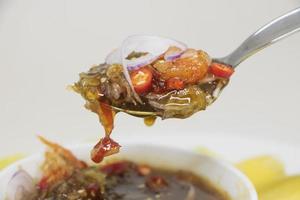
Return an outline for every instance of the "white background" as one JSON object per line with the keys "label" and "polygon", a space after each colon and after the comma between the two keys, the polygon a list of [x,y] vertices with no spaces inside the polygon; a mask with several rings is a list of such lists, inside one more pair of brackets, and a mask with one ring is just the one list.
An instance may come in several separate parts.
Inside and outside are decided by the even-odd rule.
{"label": "white background", "polygon": [[[58,0],[45,1],[39,0],[0,0],[0,138],[0,156],[20,152],[32,152],[42,148],[35,136],[40,133],[53,140],[65,143],[73,143],[95,141],[104,133],[98,122],[96,116],[83,108],[84,102],[79,95],[66,90],[66,86],[76,81],[79,72],[87,70],[90,65],[102,62],[108,52],[119,45],[126,36],[141,33],[168,36],[184,42],[191,47],[204,49],[212,55],[217,57],[226,55],[240,44],[247,36],[272,19],[292,9],[300,6],[300,0],[251,0],[247,1],[235,0],[189,0],[185,1],[165,0],[96,0],[92,1]],[[233,138],[249,141],[253,138],[260,141],[263,147],[264,141],[279,141],[287,146],[300,143],[300,91],[300,34],[296,34],[264,50],[243,63],[238,67],[231,82],[218,101],[205,112],[201,112],[186,120],[158,120],[155,126],[151,128],[144,126],[142,120],[122,114],[117,116],[113,137],[121,143],[140,140],[156,143],[168,143],[176,146],[202,144],[217,147],[225,143],[230,143],[232,153],[239,151],[249,156],[254,148],[241,145]],[[215,137],[217,142],[205,143],[207,137]],[[273,152],[274,146],[263,150]]]}

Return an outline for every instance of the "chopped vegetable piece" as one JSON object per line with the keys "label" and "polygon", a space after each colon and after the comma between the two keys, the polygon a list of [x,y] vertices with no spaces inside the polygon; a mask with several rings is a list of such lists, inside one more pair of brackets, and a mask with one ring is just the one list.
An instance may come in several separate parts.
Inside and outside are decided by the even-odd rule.
{"label": "chopped vegetable piece", "polygon": [[39,184],[38,183],[39,187],[43,188],[47,188],[49,185],[54,184],[60,181],[65,177],[71,175],[75,171],[79,169],[83,169],[87,167],[86,163],[78,159],[74,156],[72,152],[67,149],[40,136],[39,137],[39,138],[44,144],[48,146],[50,150],[48,150],[45,154],[46,160],[43,164],[41,168],[44,171],[43,176]]}
{"label": "chopped vegetable piece", "polygon": [[126,58],[127,60],[131,60],[139,58],[148,54],[147,52],[136,52],[134,51],[130,53]]}
{"label": "chopped vegetable piece", "polygon": [[210,70],[211,73],[218,77],[224,78],[228,78],[234,73],[234,69],[231,67],[230,66],[219,63],[212,63],[209,70]]}
{"label": "chopped vegetable piece", "polygon": [[6,192],[7,198],[3,198],[6,200],[33,200],[37,193],[37,188],[36,188],[34,179],[27,172],[22,169],[18,169],[17,171],[13,173],[11,178],[8,182],[7,184],[7,188]]}
{"label": "chopped vegetable piece", "polygon": [[179,90],[184,89],[185,84],[183,83],[185,82],[178,78],[170,78],[172,79],[168,79],[166,83],[168,91],[169,90]]}
{"label": "chopped vegetable piece", "polygon": [[97,163],[101,162],[104,158],[105,157],[114,154],[118,153],[121,146],[116,142],[110,138],[108,137],[104,137],[96,144],[91,153],[91,157],[93,161]]}
{"label": "chopped vegetable piece", "polygon": [[[203,51],[198,51],[194,50],[192,51],[196,53],[194,56],[188,57],[181,57],[172,61],[160,60],[156,61],[153,65],[156,70],[157,70],[163,80],[167,80],[171,78],[179,78],[185,82],[187,83],[194,84],[198,82],[205,77],[207,73],[208,67],[210,64],[211,60],[209,56]],[[182,54],[182,56],[184,55],[186,54]]]}
{"label": "chopped vegetable piece", "polygon": [[150,174],[151,172],[151,168],[149,166],[145,165],[138,165],[137,168],[138,174],[142,176],[146,176]]}
{"label": "chopped vegetable piece", "polygon": [[105,165],[102,168],[101,166],[101,171],[109,175],[120,175],[125,174],[123,173],[127,170],[128,166],[128,163],[123,161],[118,161],[120,162],[117,162]]}
{"label": "chopped vegetable piece", "polygon": [[160,176],[153,176],[149,177],[146,181],[146,186],[150,189],[154,191],[158,191],[162,189],[167,186],[168,186],[168,184],[166,180],[165,181],[164,177]]}
{"label": "chopped vegetable piece", "polygon": [[44,190],[47,189],[48,185],[47,181],[48,183],[47,177],[43,177],[38,183],[37,185],[40,190]]}
{"label": "chopped vegetable piece", "polygon": [[151,88],[152,82],[153,73],[152,72],[148,67],[142,67],[142,68],[132,71],[130,76],[131,78],[132,83],[135,90],[138,94],[141,94],[146,92]]}
{"label": "chopped vegetable piece", "polygon": [[176,59],[180,57],[182,55],[183,51],[183,50],[175,46],[171,46],[165,53],[164,55],[164,59],[167,61],[171,61]]}

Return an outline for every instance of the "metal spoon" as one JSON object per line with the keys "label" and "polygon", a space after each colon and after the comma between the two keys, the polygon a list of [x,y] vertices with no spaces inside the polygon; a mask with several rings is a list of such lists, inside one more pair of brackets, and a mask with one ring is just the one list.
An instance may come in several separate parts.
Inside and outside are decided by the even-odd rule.
{"label": "metal spoon", "polygon": [[214,61],[222,63],[232,66],[234,68],[238,66],[242,62],[249,57],[268,46],[300,30],[300,8],[291,11],[275,19],[264,26],[258,30],[244,41],[237,49],[227,56],[222,58],[215,58]]}
{"label": "metal spoon", "polygon": [[[237,49],[227,56],[222,58],[213,58],[214,62],[217,62],[232,66],[234,68],[238,66],[242,62],[249,57],[268,46],[300,30],[300,8],[291,11],[275,19],[258,30],[245,40]],[[140,117],[155,116],[158,114],[154,112],[148,112],[131,110],[127,110],[119,108],[114,107],[114,109],[120,111],[136,116]]]}

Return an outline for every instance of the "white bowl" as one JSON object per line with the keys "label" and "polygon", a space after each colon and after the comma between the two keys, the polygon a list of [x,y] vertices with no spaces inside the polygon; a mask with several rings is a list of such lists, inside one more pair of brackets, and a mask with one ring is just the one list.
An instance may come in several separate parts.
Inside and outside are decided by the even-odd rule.
{"label": "white bowl", "polygon": [[[228,193],[232,200],[257,200],[257,194],[253,186],[247,178],[238,170],[231,165],[223,161],[203,155],[178,149],[159,146],[147,145],[130,145],[123,147],[120,154],[111,157],[111,159],[124,159],[136,162],[148,164],[152,166],[174,169],[188,170],[204,178],[222,190]],[[3,200],[6,192],[6,187],[9,180],[16,171],[21,168],[28,172],[33,177],[39,178],[41,174],[39,167],[44,159],[43,153],[40,153],[17,162],[4,170],[0,174],[0,200]],[[90,163],[89,153],[92,146],[90,145],[81,145],[75,146],[69,148],[78,158]]]}

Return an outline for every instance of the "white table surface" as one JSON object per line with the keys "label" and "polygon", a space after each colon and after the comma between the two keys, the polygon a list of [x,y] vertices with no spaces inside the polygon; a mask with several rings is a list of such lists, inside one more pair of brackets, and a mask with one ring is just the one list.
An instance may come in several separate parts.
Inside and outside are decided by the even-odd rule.
{"label": "white table surface", "polygon": [[[1,71],[0,86],[0,143],[1,147],[0,156],[21,152],[28,153],[38,151],[41,147],[35,136],[41,134],[53,140],[64,143],[75,143],[95,140],[103,134],[103,130],[97,122],[96,116],[83,108],[84,101],[78,95],[66,90],[66,86],[77,80],[79,72],[87,70],[90,65],[102,62],[108,52],[119,45],[126,36],[138,33],[165,35],[183,41],[192,47],[204,49],[216,57],[225,55],[234,49],[250,34],[273,18],[300,6],[300,0],[253,0],[249,1],[231,0],[211,0],[207,1],[195,0],[182,1],[166,0],[89,1],[59,0],[46,1],[36,0],[1,0],[0,5],[0,67]],[[187,148],[191,145],[200,145],[209,146],[213,149],[223,151],[229,158],[232,152],[235,159],[256,154],[254,141],[258,141],[262,144],[269,142],[259,153],[274,153],[273,149],[280,151],[279,146],[297,146],[300,141],[300,94],[299,90],[300,78],[300,33],[294,35],[254,56],[238,67],[229,87],[224,91],[220,99],[205,112],[201,112],[186,120],[159,120],[153,128],[144,127],[142,120],[120,114],[116,120],[116,128],[112,136],[122,142],[137,142],[141,140],[178,146],[182,140]],[[235,138],[248,142],[253,146],[242,146]],[[230,143],[231,149],[218,147]],[[294,154],[285,155],[292,159],[296,153]],[[189,137],[194,139],[189,142]]]}

